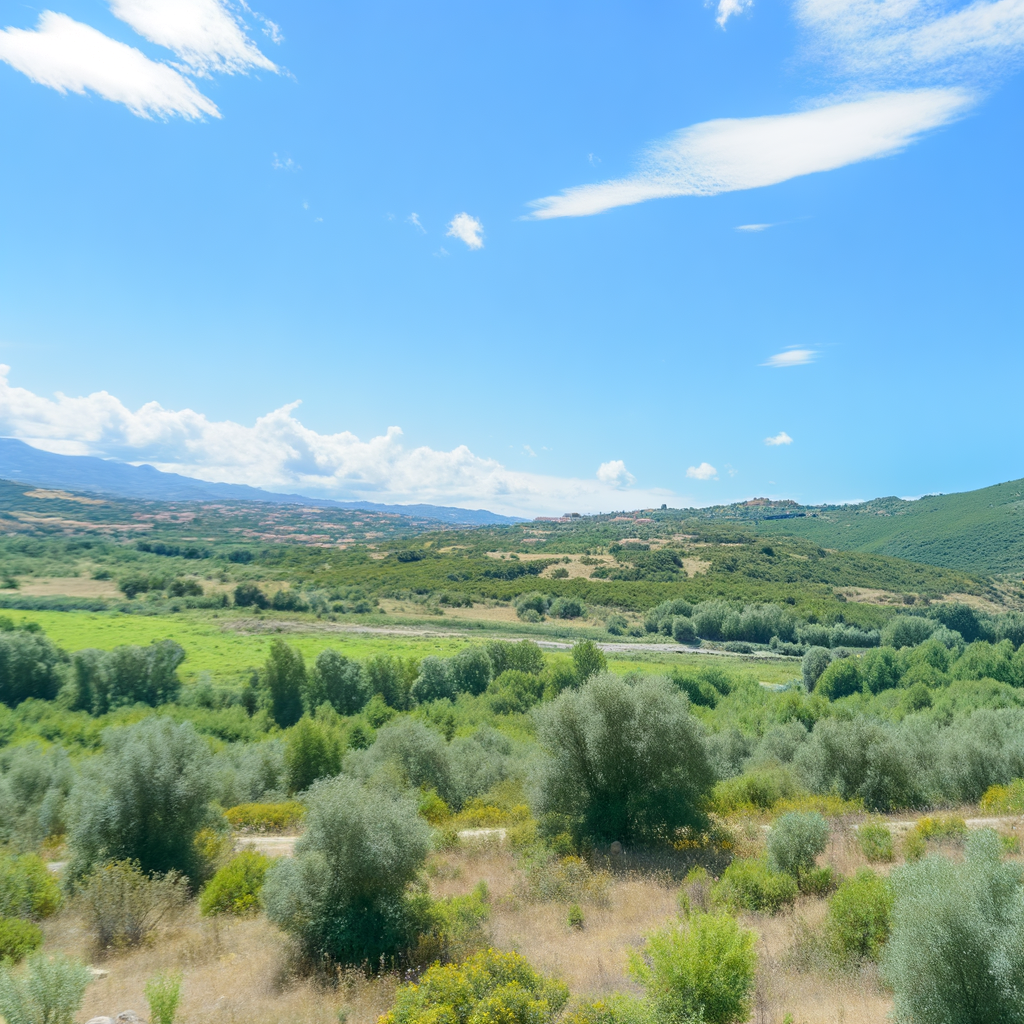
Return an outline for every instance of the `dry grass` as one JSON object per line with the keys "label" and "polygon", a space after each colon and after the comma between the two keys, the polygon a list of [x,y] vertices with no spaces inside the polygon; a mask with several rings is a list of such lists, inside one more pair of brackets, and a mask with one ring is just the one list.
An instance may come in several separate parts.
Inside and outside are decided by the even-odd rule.
{"label": "dry grass", "polygon": [[[330,1024],[344,1008],[350,1024],[371,1024],[390,1007],[398,980],[393,974],[369,981],[354,971],[336,987],[288,974],[289,941],[262,917],[250,919],[200,919],[192,907],[143,948],[98,958],[80,917],[67,911],[45,925],[47,948],[74,954],[109,971],[109,976],[90,985],[80,1019],[132,1009],[145,1016],[144,983],[156,973],[177,970],[184,976],[180,1019],[188,1024],[297,1024]],[[563,979],[575,995],[596,996],[635,988],[626,971],[628,951],[641,946],[646,934],[676,917],[678,884],[669,872],[623,871],[612,876],[605,905],[584,904],[584,929],[570,929],[564,903],[530,903],[520,898],[523,877],[510,850],[496,843],[482,843],[432,857],[428,875],[436,897],[467,893],[483,880],[491,893],[490,941],[499,948],[519,951],[540,970]],[[824,900],[800,899],[794,912],[773,918],[748,915],[741,920],[758,934],[759,965],[753,1024],[781,1024],[788,1013],[796,1024],[873,1024],[884,1021],[892,1005],[873,968],[847,974],[819,966],[813,957],[801,956],[809,933],[820,932],[826,909]],[[855,822],[839,820],[823,862],[848,875],[864,864],[854,833]]]}
{"label": "dry grass", "polygon": [[236,920],[201,919],[191,910],[147,947],[97,960],[81,921],[67,914],[46,926],[47,949],[65,951],[102,966],[109,976],[90,983],[80,1015],[82,1019],[134,1010],[144,1018],[149,1016],[143,988],[147,980],[159,972],[181,971],[183,980],[179,1020],[194,1024],[337,1024],[339,1008],[345,1007],[351,1024],[373,1024],[391,1005],[397,981],[392,975],[369,981],[357,973],[346,976],[344,985],[335,987],[289,976],[284,965],[288,964],[289,950],[286,938],[263,918]]}

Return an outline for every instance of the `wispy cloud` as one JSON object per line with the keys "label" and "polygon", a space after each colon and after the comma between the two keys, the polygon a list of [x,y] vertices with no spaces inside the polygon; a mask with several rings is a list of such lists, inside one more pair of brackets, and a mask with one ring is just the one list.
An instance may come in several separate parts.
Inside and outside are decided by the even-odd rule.
{"label": "wispy cloud", "polygon": [[778,446],[791,445],[794,441],[785,431],[781,431],[780,433],[774,436],[765,438],[764,443],[768,446]]}
{"label": "wispy cloud", "polygon": [[111,12],[147,40],[172,51],[196,74],[207,76],[212,72],[232,74],[256,68],[276,72],[277,66],[265,56],[248,37],[245,27],[223,0],[109,0]]}
{"label": "wispy cloud", "polygon": [[734,229],[738,231],[755,233],[764,231],[777,225],[769,223],[760,223],[758,224],[753,224],[739,225]]}
{"label": "wispy cloud", "polygon": [[8,28],[0,31],[0,58],[33,81],[62,93],[85,94],[88,90],[107,100],[123,104],[136,116],[165,118],[176,115],[189,119],[221,116],[216,105],[197,90],[193,83],[167,64],[151,60],[139,51],[63,14],[44,10],[34,30]]}
{"label": "wispy cloud", "polygon": [[417,213],[413,211],[406,219],[406,221],[419,229],[422,233],[427,234],[426,230],[422,224]]}
{"label": "wispy cloud", "polygon": [[637,173],[626,178],[572,188],[532,202],[534,219],[591,215],[617,207],[673,196],[706,196],[776,184],[800,176],[830,170],[896,153],[928,131],[949,123],[972,106],[973,100],[970,94],[952,87],[875,94],[858,100],[836,103],[797,113],[750,118],[713,120],[684,129],[648,150]]}
{"label": "wispy cloud", "polygon": [[771,356],[761,365],[776,368],[783,368],[809,364],[815,361],[817,354],[815,350],[800,348],[792,348]]}
{"label": "wispy cloud", "polygon": [[[366,441],[347,431],[323,435],[304,426],[296,416],[297,401],[281,407],[247,425],[229,421],[214,421],[190,409],[174,411],[152,401],[133,411],[105,390],[82,397],[57,396],[51,399],[9,384],[9,367],[0,366],[0,435],[18,437],[41,449],[66,454],[88,454],[138,463],[208,481],[240,483],[281,491],[392,502],[428,502],[490,508],[496,511],[528,515],[558,512],[569,506],[582,511],[621,508],[623,484],[632,480],[621,461],[608,463],[603,477],[586,479],[513,471],[494,459],[476,455],[465,444],[448,451],[404,446],[399,426]],[[666,503],[683,506],[694,501],[659,489],[631,489],[631,499],[639,508]]]}
{"label": "wispy cloud", "polygon": [[730,17],[739,14],[752,5],[753,0],[719,0],[717,7],[717,12],[716,21],[719,26],[724,29],[726,24]]}
{"label": "wispy cloud", "polygon": [[978,0],[963,7],[949,0],[799,0],[795,5],[797,20],[810,33],[810,51],[842,73],[864,79],[904,80],[926,74],[940,74],[957,81],[996,75],[1024,51],[1024,5],[1018,0]]}
{"label": "wispy cloud", "polygon": [[297,171],[301,169],[299,165],[293,161],[292,157],[287,157],[282,160],[275,151],[273,158],[272,167],[276,170]]}
{"label": "wispy cloud", "polygon": [[624,487],[632,485],[635,481],[635,477],[627,470],[623,460],[611,460],[600,465],[596,473],[597,479],[607,484],[612,484]]}
{"label": "wispy cloud", "polygon": [[478,250],[483,248],[483,226],[481,222],[467,213],[463,212],[456,215],[448,225],[447,236],[457,238],[464,242],[470,249]]}
{"label": "wispy cloud", "polygon": [[698,466],[691,466],[685,471],[688,478],[705,481],[713,478],[717,478],[717,469],[705,461]]}

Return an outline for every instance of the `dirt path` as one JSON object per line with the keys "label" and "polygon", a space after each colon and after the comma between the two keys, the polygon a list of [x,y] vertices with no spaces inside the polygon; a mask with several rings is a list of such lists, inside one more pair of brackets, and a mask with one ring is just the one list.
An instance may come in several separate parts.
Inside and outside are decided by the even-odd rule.
{"label": "dirt path", "polygon": [[[223,624],[221,630],[248,633],[326,633],[458,638],[479,638],[479,634],[459,630],[406,626],[370,626],[324,622],[309,623],[274,620],[234,620]],[[733,658],[745,658],[773,661],[798,661],[800,660],[768,651],[755,651],[748,654],[670,643],[639,643],[595,641],[597,647],[606,653],[629,654],[647,652]],[[571,650],[574,642],[538,639],[534,636],[508,635],[489,635],[484,638],[509,641],[534,640],[540,647],[555,650]]]}

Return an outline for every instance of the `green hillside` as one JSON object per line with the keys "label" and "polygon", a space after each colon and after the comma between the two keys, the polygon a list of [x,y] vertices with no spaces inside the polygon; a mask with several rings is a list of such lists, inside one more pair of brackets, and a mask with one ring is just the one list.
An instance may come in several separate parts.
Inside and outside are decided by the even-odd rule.
{"label": "green hillside", "polygon": [[974,491],[925,497],[909,502],[894,497],[880,498],[857,505],[805,509],[808,517],[758,522],[758,533],[800,536],[826,547],[881,554],[974,573],[1020,576],[1024,571],[1024,480],[1019,479]]}

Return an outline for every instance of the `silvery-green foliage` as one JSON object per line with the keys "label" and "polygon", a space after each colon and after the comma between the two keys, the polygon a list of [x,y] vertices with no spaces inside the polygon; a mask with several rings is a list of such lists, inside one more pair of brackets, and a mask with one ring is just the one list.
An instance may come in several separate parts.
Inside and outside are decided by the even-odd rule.
{"label": "silvery-green foliage", "polygon": [[430,829],[418,813],[415,799],[344,777],[318,783],[308,792],[304,834],[296,845],[294,858],[279,860],[268,873],[262,893],[269,918],[295,937],[306,956],[313,960],[331,959],[339,962],[377,964],[382,956],[390,956],[411,939],[411,917],[406,890],[421,868],[429,848]]}
{"label": "silvery-green foliage", "polygon": [[59,955],[52,956],[36,953],[28,958],[24,973],[14,974],[7,966],[0,966],[0,1014],[8,1024],[72,1024],[83,999],[85,989],[91,977],[87,967],[75,960]]}
{"label": "silvery-green foliage", "polygon": [[891,877],[895,892],[892,932],[882,957],[883,974],[895,995],[895,1019],[902,1024],[1020,1024],[1024,1019],[1024,891],[1019,864],[1001,864],[998,836],[987,830],[969,836],[965,861],[959,863],[937,854],[896,870]]}

